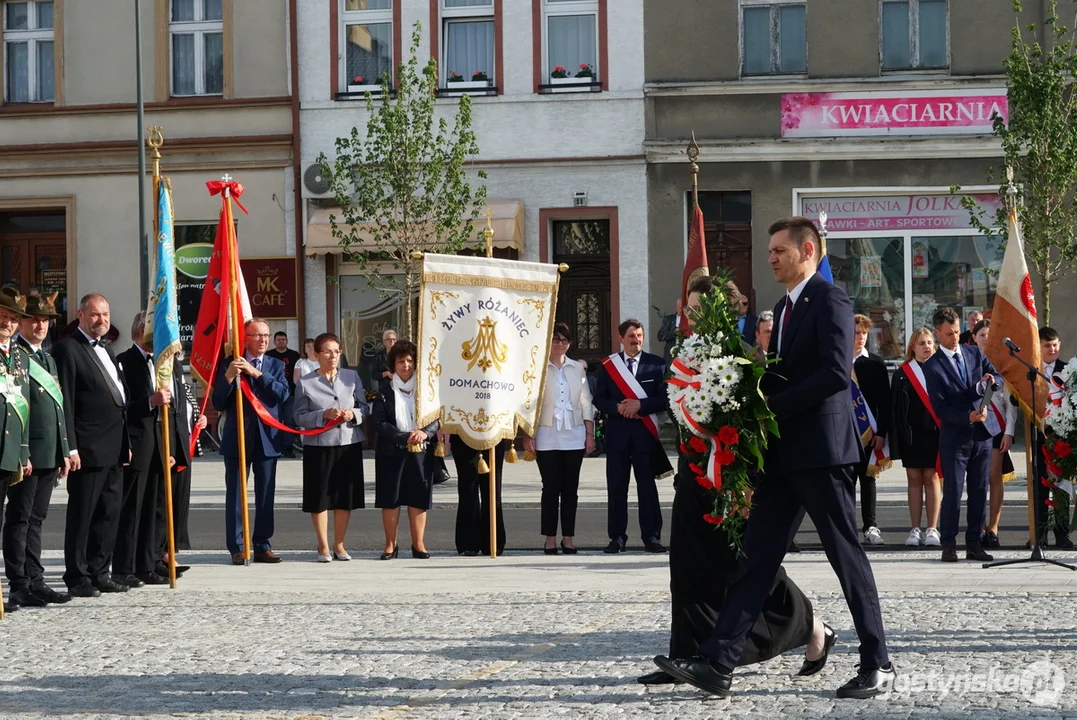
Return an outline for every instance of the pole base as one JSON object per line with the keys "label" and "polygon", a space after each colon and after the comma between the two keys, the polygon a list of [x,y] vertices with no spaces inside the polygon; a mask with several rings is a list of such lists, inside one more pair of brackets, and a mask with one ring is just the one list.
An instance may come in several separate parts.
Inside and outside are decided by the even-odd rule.
{"label": "pole base", "polygon": [[982,568],[989,568],[1028,563],[1044,563],[1075,571],[1077,571],[1077,567],[1066,563],[1048,558],[1039,545],[1032,546],[1031,556],[1026,559],[1019,559],[996,561],[989,563],[983,563]]}

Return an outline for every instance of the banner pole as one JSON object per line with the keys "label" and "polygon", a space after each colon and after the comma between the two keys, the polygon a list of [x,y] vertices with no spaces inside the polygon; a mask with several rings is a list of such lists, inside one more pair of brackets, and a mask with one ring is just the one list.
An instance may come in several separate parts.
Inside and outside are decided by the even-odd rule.
{"label": "banner pole", "polygon": [[489,450],[489,520],[490,536],[489,541],[490,557],[495,560],[497,556],[497,498],[496,489],[497,473],[496,454],[497,444]]}
{"label": "banner pole", "polygon": [[[165,511],[167,550],[169,558],[169,589],[176,589],[176,572],[174,522],[174,510],[172,498],[172,480],[170,418],[170,402],[161,407],[162,421],[161,429],[162,437],[163,490],[165,505]],[[160,232],[160,186],[161,182],[160,165],[161,154],[160,149],[164,142],[161,127],[150,127],[147,143],[151,150],[151,156],[153,163],[153,196],[156,200],[154,204],[154,238],[158,239]]]}
{"label": "banner pole", "polygon": [[[238,273],[238,245],[235,238],[230,191],[226,186],[223,194],[229,246],[230,297],[232,320],[233,359],[238,358],[243,351],[243,320],[239,300]],[[238,456],[239,465],[237,475],[239,486],[239,496],[242,512],[243,551],[245,564],[250,565],[252,555],[247,487],[247,472],[243,397],[240,374],[235,377],[236,391],[236,412]]]}
{"label": "banner pole", "polygon": [[1033,425],[1030,418],[1026,415],[1025,420],[1026,442],[1026,466],[1027,506],[1030,547],[1037,547],[1037,532],[1035,516],[1035,495],[1037,488],[1034,479],[1034,456],[1038,442],[1037,431]]}

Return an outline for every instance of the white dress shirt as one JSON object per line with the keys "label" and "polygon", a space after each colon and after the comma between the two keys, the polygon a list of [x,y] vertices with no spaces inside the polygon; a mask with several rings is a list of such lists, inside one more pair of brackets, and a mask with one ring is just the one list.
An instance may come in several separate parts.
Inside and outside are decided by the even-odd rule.
{"label": "white dress shirt", "polygon": [[776,329],[778,333],[778,354],[781,355],[782,347],[781,347],[783,332],[787,319],[786,315],[791,315],[791,312],[785,312],[790,308],[795,309],[796,304],[808,282],[815,274],[814,272],[795,286],[792,290],[788,291],[787,296],[788,301],[786,309],[782,311],[779,325]]}
{"label": "white dress shirt", "polygon": [[584,424],[573,425],[575,415],[572,403],[572,394],[568,379],[564,371],[565,366],[571,361],[567,359],[560,368],[550,361],[546,372],[554,382],[553,425],[539,425],[535,438],[535,451],[568,450],[581,450],[585,449],[586,429]]}
{"label": "white dress shirt", "polygon": [[634,377],[637,375],[640,363],[642,352],[633,357],[628,355],[627,352],[622,350],[621,355],[626,365],[626,366]]}
{"label": "white dress shirt", "polygon": [[120,379],[116,365],[103,345],[95,344],[100,342],[94,339],[79,327],[79,330],[91,345],[90,349],[99,359],[104,367],[109,378],[119,393],[125,404],[127,400],[123,384]]}

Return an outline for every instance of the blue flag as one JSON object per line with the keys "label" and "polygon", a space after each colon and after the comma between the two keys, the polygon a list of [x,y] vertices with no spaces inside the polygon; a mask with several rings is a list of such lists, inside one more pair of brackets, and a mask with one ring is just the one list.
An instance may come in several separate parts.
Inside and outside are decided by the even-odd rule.
{"label": "blue flag", "polygon": [[833,276],[828,256],[824,250],[821,259],[817,268],[817,272],[827,281],[833,283]]}
{"label": "blue flag", "polygon": [[154,275],[154,284],[147,313],[144,338],[152,342],[158,388],[171,387],[174,355],[181,350],[179,330],[173,226],[173,214],[170,186],[166,178],[161,178],[158,201],[158,227],[156,249],[156,267]]}

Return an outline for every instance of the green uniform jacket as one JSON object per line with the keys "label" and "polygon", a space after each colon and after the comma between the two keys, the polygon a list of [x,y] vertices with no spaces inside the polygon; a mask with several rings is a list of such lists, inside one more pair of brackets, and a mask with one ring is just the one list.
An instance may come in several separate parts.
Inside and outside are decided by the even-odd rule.
{"label": "green uniform jacket", "polygon": [[[63,466],[65,458],[69,456],[69,446],[63,408],[35,379],[29,378],[30,411],[29,434],[30,458],[35,472],[43,473]],[[19,344],[30,356],[30,361],[46,369],[59,385],[56,362],[46,351],[42,350],[36,355],[21,335],[18,339]]]}
{"label": "green uniform jacket", "polygon": [[[16,472],[30,460],[29,441],[29,426],[24,428],[14,408],[9,405],[5,397],[0,393],[0,421],[3,425],[0,437],[0,471]],[[18,352],[21,375],[18,379],[21,392],[29,403],[30,396],[27,370],[29,358],[25,350],[12,340],[11,351],[5,360],[0,352],[0,363],[5,363],[10,374],[15,366],[14,357]]]}

